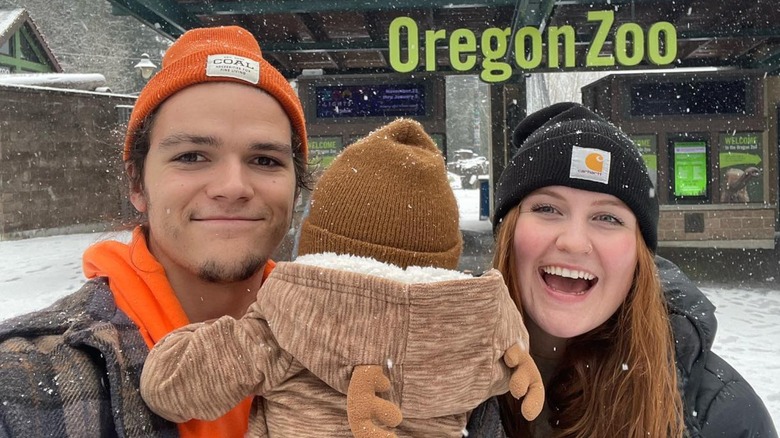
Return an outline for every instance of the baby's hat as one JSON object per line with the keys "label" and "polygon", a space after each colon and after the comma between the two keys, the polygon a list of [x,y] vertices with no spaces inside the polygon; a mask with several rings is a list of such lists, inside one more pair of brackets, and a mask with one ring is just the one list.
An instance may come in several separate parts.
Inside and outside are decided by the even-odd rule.
{"label": "baby's hat", "polygon": [[457,202],[448,181],[444,158],[434,142],[419,123],[410,119],[401,118],[387,124],[345,148],[323,173],[312,192],[310,210],[302,225],[298,247],[298,255],[329,252],[367,257],[402,267],[415,266],[430,266],[447,269],[456,269],[462,250],[462,239],[459,227],[459,212]]}

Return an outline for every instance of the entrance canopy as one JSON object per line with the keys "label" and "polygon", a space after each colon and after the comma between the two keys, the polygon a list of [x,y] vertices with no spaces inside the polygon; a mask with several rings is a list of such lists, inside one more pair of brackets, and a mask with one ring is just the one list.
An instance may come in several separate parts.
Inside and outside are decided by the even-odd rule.
{"label": "entrance canopy", "polygon": [[[575,50],[574,64],[541,64],[534,71],[580,70],[593,68],[586,60],[600,34],[609,36],[594,55],[608,56],[613,53],[620,33],[624,36],[623,41],[644,43],[655,22],[669,22],[676,31],[676,56],[671,67],[729,66],[764,70],[772,74],[780,71],[780,11],[775,0],[424,0],[275,0],[271,1],[169,0],[107,0],[113,5],[116,14],[130,14],[173,40],[190,28],[237,24],[253,32],[260,42],[266,58],[288,77],[294,77],[309,69],[322,69],[326,74],[375,73],[399,71],[391,63],[391,24],[399,17],[408,17],[417,26],[420,62],[415,71],[456,72],[452,65],[452,33],[458,29],[472,31],[478,45],[484,31],[493,27],[505,31],[511,42],[519,34],[525,36],[525,57],[533,59],[534,32],[527,32],[529,26],[537,29],[539,35],[554,27],[572,26]],[[630,64],[630,68],[655,67],[647,56]],[[589,11],[610,11],[614,12],[589,20]],[[426,44],[436,48],[436,60],[425,55]],[[436,40],[426,43],[427,31],[440,31]],[[401,47],[401,57],[409,56],[405,40]],[[528,71],[514,62],[513,67],[516,73]],[[475,51],[477,57],[485,57],[484,52]],[[548,46],[544,35],[541,44]],[[508,57],[514,56],[510,46]],[[615,19],[609,24],[609,14]]]}

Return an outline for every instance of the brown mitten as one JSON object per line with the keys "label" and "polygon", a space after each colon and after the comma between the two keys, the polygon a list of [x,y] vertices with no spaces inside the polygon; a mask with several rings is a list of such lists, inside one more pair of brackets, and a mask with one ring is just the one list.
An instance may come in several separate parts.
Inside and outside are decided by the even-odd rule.
{"label": "brown mitten", "polygon": [[514,369],[511,376],[509,384],[511,394],[518,399],[525,396],[521,408],[524,418],[530,421],[536,418],[542,410],[544,402],[545,396],[543,385],[540,373],[528,351],[522,349],[519,344],[515,344],[504,353],[504,360],[507,366]]}
{"label": "brown mitten", "polygon": [[354,368],[347,393],[347,414],[350,428],[355,438],[396,438],[395,434],[377,425],[376,423],[391,428],[397,426],[402,420],[401,409],[392,403],[376,396],[376,392],[383,392],[390,389],[390,382],[383,373],[381,365],[359,365]]}

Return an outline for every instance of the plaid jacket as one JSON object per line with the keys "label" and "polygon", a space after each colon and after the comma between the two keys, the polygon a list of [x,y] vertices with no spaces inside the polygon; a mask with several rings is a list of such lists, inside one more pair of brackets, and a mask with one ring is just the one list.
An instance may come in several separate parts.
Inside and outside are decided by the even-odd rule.
{"label": "plaid jacket", "polygon": [[0,437],[177,437],[177,426],[153,414],[144,404],[139,392],[140,375],[148,350],[137,328],[125,314],[118,310],[105,278],[88,281],[79,291],[60,300],[46,309],[4,321],[0,325]]}

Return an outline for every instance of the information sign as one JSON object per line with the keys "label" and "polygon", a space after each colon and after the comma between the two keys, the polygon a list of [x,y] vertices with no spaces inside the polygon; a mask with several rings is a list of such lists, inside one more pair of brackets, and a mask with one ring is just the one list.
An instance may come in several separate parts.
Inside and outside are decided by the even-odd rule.
{"label": "information sign", "polygon": [[707,183],[707,146],[705,141],[676,141],[673,143],[674,183],[674,195],[678,197],[700,197],[706,195]]}

